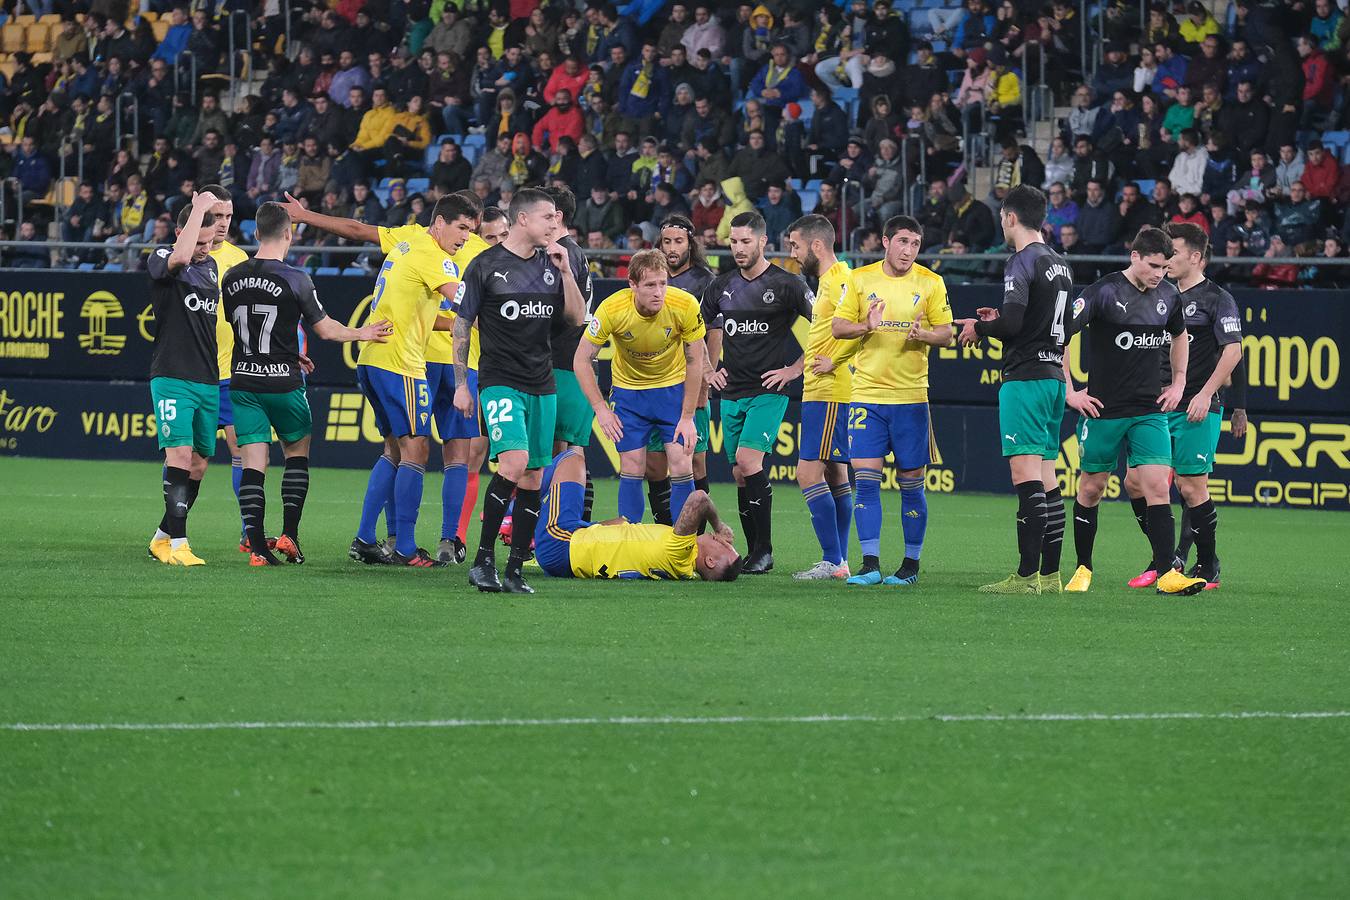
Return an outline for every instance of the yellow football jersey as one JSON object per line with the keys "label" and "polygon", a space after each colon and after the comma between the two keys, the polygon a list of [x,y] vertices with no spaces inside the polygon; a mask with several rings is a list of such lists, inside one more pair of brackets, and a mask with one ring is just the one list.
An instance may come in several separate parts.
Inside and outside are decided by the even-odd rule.
{"label": "yellow football jersey", "polygon": [[[451,332],[433,330],[430,335],[426,349],[426,362],[453,364],[453,337]],[[476,234],[471,233],[461,249],[450,258],[461,273],[467,270],[468,265],[477,255],[490,246],[486,241]],[[468,368],[477,370],[481,351],[478,330],[476,326],[471,329],[468,362]],[[442,298],[440,314],[453,319],[455,314],[450,308],[450,302]]]}
{"label": "yellow football jersey", "polygon": [[[232,371],[233,327],[221,306],[216,321],[216,334],[218,349],[218,358],[219,380],[224,381],[230,380]],[[223,285],[223,279],[229,269],[249,259],[248,253],[226,241],[208,255],[216,262],[219,282]]]}
{"label": "yellow football jersey", "polygon": [[684,382],[687,374],[683,345],[704,339],[706,331],[698,300],[686,291],[667,286],[663,308],[650,318],[641,315],[635,307],[631,288],[624,288],[611,295],[598,307],[585,332],[586,339],[599,347],[612,340],[615,348],[612,370],[613,385],[628,389],[663,388]]}
{"label": "yellow football jersey", "polygon": [[[851,271],[844,262],[840,261],[820,276],[806,342],[804,379],[802,401],[819,401],[850,402],[853,378],[847,363],[858,350],[858,340],[841,341],[834,338],[831,330],[833,317],[837,315],[851,284]],[[834,371],[824,376],[814,374],[812,366],[816,355],[832,359],[836,365]]]}
{"label": "yellow football jersey", "polygon": [[573,532],[570,541],[570,564],[574,576],[580,578],[606,578],[635,577],[672,580],[696,578],[697,535],[676,535],[672,526],[652,524],[620,524],[616,525],[595,525]]}
{"label": "yellow football jersey", "polygon": [[871,302],[875,297],[885,302],[881,326],[860,339],[858,351],[853,359],[854,371],[851,398],[853,402],[888,404],[922,403],[928,400],[929,344],[906,341],[907,332],[917,318],[927,329],[953,322],[944,281],[938,274],[916,263],[903,277],[890,277],[883,270],[884,260],[852,271],[851,285],[835,315],[852,322],[864,322]]}
{"label": "yellow football jersey", "polygon": [[375,284],[375,293],[368,316],[373,320],[388,319],[394,328],[386,343],[367,343],[362,348],[357,362],[414,378],[425,378],[425,349],[443,298],[438,289],[443,285],[461,282],[460,270],[423,227],[414,224],[395,228],[379,228],[382,249],[388,253]]}

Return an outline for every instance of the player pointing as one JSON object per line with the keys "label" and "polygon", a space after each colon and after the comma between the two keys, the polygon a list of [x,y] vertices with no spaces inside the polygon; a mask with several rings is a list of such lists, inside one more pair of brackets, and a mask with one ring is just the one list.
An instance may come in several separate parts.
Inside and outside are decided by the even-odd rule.
{"label": "player pointing", "polygon": [[[1067,390],[1067,404],[1081,414],[1078,429],[1081,476],[1073,514],[1078,567],[1065,590],[1084,593],[1091,585],[1099,503],[1121,450],[1126,449],[1128,465],[1135,470],[1147,504],[1146,521],[1159,593],[1192,594],[1204,589],[1205,579],[1188,577],[1174,569],[1175,525],[1169,501],[1168,471],[1173,457],[1166,414],[1176,409],[1185,391],[1188,365],[1187,335],[1181,298],[1174,286],[1164,281],[1174,251],[1172,241],[1158,228],[1143,227],[1131,245],[1130,265],[1123,271],[1109,274],[1092,285],[1074,302],[1071,332],[1086,328],[1091,367],[1086,391]],[[1172,381],[1163,387],[1161,354],[1169,353]],[[1065,362],[1066,387],[1073,384]]]}
{"label": "player pointing", "polygon": [[393,329],[388,320],[373,321],[356,330],[328,318],[308,273],[283,262],[292,244],[291,219],[281,205],[270,202],[260,205],[256,215],[259,248],[254,258],[234,266],[222,284],[223,315],[231,324],[234,338],[230,389],[238,444],[243,464],[238,498],[251,553],[250,566],[276,565],[280,562],[270,551],[264,535],[266,473],[272,432],[279,436],[286,461],[281,487],[285,523],[275,546],[292,564],[305,562],[299,543],[299,526],[309,487],[309,448],[313,421],[302,377],[298,329],[302,319],[324,340],[384,342]]}
{"label": "player pointing", "polygon": [[980,587],[981,592],[1001,594],[1060,593],[1061,585],[1059,570],[1064,527],[1064,508],[1055,468],[1065,404],[1063,360],[1068,304],[1073,288],[1071,269],[1045,242],[1041,234],[1047,207],[1045,195],[1028,184],[1012,188],[1002,203],[1001,222],[1005,239],[1016,251],[1005,266],[1002,310],[978,309],[979,320],[961,319],[960,341],[969,346],[988,336],[1003,341],[1002,383],[999,392],[999,423],[1003,456],[1007,457],[1018,500],[1015,529],[1020,562],[1017,571],[1002,581]]}
{"label": "player pointing", "polygon": [[[848,432],[856,482],[855,520],[863,555],[863,568],[846,582],[851,585],[916,585],[927,522],[925,470],[931,459],[931,430],[928,405],[928,359],[930,347],[950,344],[953,335],[952,318],[944,282],[936,273],[914,262],[922,242],[922,227],[910,216],[895,216],[883,228],[884,259],[853,271],[851,287],[831,322],[835,339],[860,339],[856,357]],[[905,556],[895,574],[882,578],[880,567],[882,461],[893,451],[899,476]]]}

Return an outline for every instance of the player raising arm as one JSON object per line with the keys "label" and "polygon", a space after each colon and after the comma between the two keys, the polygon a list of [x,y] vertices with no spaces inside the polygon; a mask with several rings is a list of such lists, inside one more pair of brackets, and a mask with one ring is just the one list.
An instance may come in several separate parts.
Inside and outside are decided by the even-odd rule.
{"label": "player raising arm", "polygon": [[819,279],[808,338],[807,356],[800,416],[801,431],[797,475],[822,552],[822,560],[808,570],[795,573],[794,578],[805,580],[849,577],[847,554],[853,502],[848,470],[849,455],[847,425],[853,378],[848,365],[859,346],[856,340],[839,341],[832,336],[833,316],[846,296],[851,282],[850,268],[834,256],[835,229],[824,216],[808,215],[791,224],[786,231],[789,249],[806,277]]}
{"label": "player raising arm", "polygon": [[[928,357],[931,346],[947,346],[953,337],[952,318],[943,278],[915,262],[922,240],[922,228],[913,217],[895,216],[883,228],[884,259],[854,271],[849,292],[832,319],[832,333],[836,339],[859,339],[849,418],[849,440],[856,481],[855,517],[864,567],[846,581],[851,585],[916,585],[927,521],[925,474],[933,452],[928,402]],[[880,565],[882,461],[892,451],[899,477],[905,557],[897,572],[882,579]]]}
{"label": "player raising arm", "polygon": [[[556,405],[550,336],[563,321],[575,326],[585,322],[586,309],[582,292],[572,273],[566,249],[550,240],[555,228],[556,204],[545,192],[525,188],[514,195],[508,213],[510,227],[506,239],[477,256],[465,274],[465,290],[454,324],[456,381],[455,408],[467,416],[475,409],[467,385],[470,330],[476,323],[481,339],[480,397],[489,434],[489,453],[498,461],[498,469],[485,495],[480,543],[468,580],[482,592],[533,593],[520,571],[528,556],[539,512],[539,488],[542,471],[552,458]],[[493,545],[514,491],[516,499],[510,556],[503,578],[497,574]]]}
{"label": "player raising arm", "polygon": [[355,330],[327,316],[308,273],[284,263],[292,242],[291,220],[281,205],[271,202],[260,205],[256,215],[259,248],[254,258],[233,267],[221,287],[224,312],[234,329],[231,389],[239,447],[243,462],[239,502],[251,553],[250,566],[277,565],[280,561],[270,552],[265,537],[265,476],[273,430],[281,440],[285,461],[282,488],[284,525],[275,547],[292,563],[304,563],[298,537],[300,521],[309,487],[309,453],[312,417],[302,376],[298,330],[301,319],[326,340],[385,342],[393,327],[383,318]]}
{"label": "player raising arm", "polygon": [[172,247],[160,247],[147,258],[147,270],[152,281],[151,300],[156,323],[150,385],[160,447],[166,455],[163,476],[164,516],[149,545],[149,554],[164,564],[184,566],[201,566],[205,562],[194,554],[186,538],[186,517],[198,494],[207,463],[215,448],[219,398],[216,323],[220,293],[215,264],[209,255],[215,225],[210,209],[217,199],[209,193],[198,192],[179,214],[177,239]]}
{"label": "player raising arm", "polygon": [[[643,483],[649,439],[653,433],[659,436],[669,465],[673,487],[669,512],[675,519],[693,490],[692,455],[697,439],[694,415],[707,367],[704,325],[696,298],[667,284],[667,262],[660,250],[651,249],[635,252],[628,267],[629,287],[613,293],[600,305],[575,353],[576,377],[603,430],[620,455],[619,515],[634,523],[641,522],[643,511]],[[614,344],[612,408],[604,402],[592,364],[606,341]]]}
{"label": "player raising arm", "polygon": [[[535,532],[536,558],[546,574],[557,577],[677,580],[699,578],[709,581],[735,581],[743,565],[735,549],[731,529],[723,523],[709,495],[703,491],[692,492],[674,526],[631,524],[619,519],[593,525],[581,517],[586,475],[583,451],[571,447],[556,458],[544,474],[541,515]],[[709,534],[698,533],[705,524],[713,531]]]}
{"label": "player raising arm", "polygon": [[[1173,458],[1166,414],[1177,408],[1185,389],[1188,357],[1187,337],[1181,300],[1176,288],[1164,280],[1173,251],[1172,241],[1158,228],[1144,227],[1131,245],[1130,265],[1123,271],[1109,274],[1092,285],[1074,302],[1071,333],[1085,328],[1091,368],[1087,390],[1073,391],[1067,358],[1064,364],[1068,405],[1082,415],[1078,425],[1081,476],[1073,514],[1078,567],[1064,591],[1085,593],[1091,586],[1099,504],[1122,448],[1126,450],[1128,466],[1135,469],[1147,503],[1146,521],[1159,593],[1192,594],[1204,589],[1204,579],[1188,578],[1174,569],[1175,525],[1169,501],[1168,469]],[[1172,382],[1162,387],[1162,352],[1170,354]]]}
{"label": "player raising arm", "polygon": [[1046,196],[1028,184],[1012,188],[1002,203],[1001,222],[1005,239],[1016,251],[1005,266],[1002,309],[979,308],[979,319],[960,319],[962,344],[971,345],[988,336],[1003,341],[1003,368],[998,403],[1002,453],[1007,458],[1019,505],[1015,515],[1019,565],[1016,572],[999,582],[982,586],[979,591],[998,594],[1059,593],[1062,588],[1059,571],[1065,516],[1055,468],[1065,404],[1063,361],[1067,307],[1073,288],[1071,269],[1066,262],[1043,241],[1042,232],[1047,207]]}

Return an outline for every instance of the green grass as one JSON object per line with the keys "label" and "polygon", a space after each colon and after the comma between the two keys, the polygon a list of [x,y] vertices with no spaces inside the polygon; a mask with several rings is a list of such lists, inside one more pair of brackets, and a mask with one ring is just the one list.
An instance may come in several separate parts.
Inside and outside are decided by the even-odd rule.
{"label": "green grass", "polygon": [[[1195,598],[1173,599],[1124,588],[1148,552],[1125,505],[1103,510],[1096,585],[1090,595],[993,599],[972,589],[1007,573],[1013,559],[1011,498],[934,495],[922,585],[910,590],[793,583],[789,574],[817,558],[802,499],[786,484],[777,493],[778,571],[731,585],[551,581],[538,575],[534,598],[480,595],[467,589],[462,568],[432,573],[365,568],[346,560],[365,473],[316,469],[303,534],[307,566],[252,571],[232,546],[238,515],[223,469],[212,471],[189,526],[206,568],[171,571],[144,558],[144,543],[161,510],[156,465],[0,459],[0,502],[12,535],[0,550],[0,723],[332,722],[358,720],[874,715],[895,721],[549,725],[343,730],[0,732],[0,897],[697,896],[1344,897],[1350,889],[1350,788],[1345,775],[1350,718],[948,722],[927,717],[951,714],[1228,712],[1350,710],[1350,620],[1343,555],[1350,542],[1350,515],[1280,510],[1221,509],[1224,588]],[[428,477],[422,543],[436,536],[440,480]],[[897,562],[897,501],[889,494],[887,563]],[[613,484],[601,484],[600,514],[613,510]]]}

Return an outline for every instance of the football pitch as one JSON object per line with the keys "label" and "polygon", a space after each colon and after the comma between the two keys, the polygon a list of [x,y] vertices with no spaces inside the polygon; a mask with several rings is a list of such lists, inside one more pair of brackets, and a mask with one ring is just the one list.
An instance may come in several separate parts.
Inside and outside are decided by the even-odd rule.
{"label": "football pitch", "polygon": [[[1012,497],[933,495],[921,585],[908,589],[793,582],[791,574],[819,558],[802,498],[793,485],[776,486],[776,571],[730,584],[554,581],[533,570],[536,596],[479,595],[466,585],[464,567],[424,572],[365,567],[346,559],[367,473],[315,469],[302,533],[307,565],[255,571],[235,548],[239,517],[225,467],[213,466],[188,525],[204,569],[172,570],[147,559],[144,546],[161,513],[158,464],[0,459],[0,501],[8,526],[0,563],[0,897],[35,897],[975,897],[1345,897],[1350,891],[1350,575],[1350,514],[1220,508],[1221,590],[1176,599],[1124,587],[1149,554],[1126,504],[1105,506],[1091,594],[995,598],[973,591],[1013,567]],[[440,478],[429,474],[418,533],[432,550],[440,515]],[[883,564],[899,563],[898,495],[888,492]],[[596,517],[613,515],[615,482],[600,482]],[[269,520],[280,522],[279,469],[268,481]],[[734,488],[717,485],[713,496],[734,520]]]}

